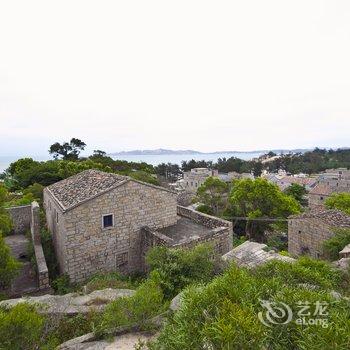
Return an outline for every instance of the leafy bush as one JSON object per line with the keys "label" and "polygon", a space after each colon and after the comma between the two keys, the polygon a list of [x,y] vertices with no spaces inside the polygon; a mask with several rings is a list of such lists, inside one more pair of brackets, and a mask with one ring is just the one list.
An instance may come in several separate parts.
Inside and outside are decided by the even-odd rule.
{"label": "leafy bush", "polygon": [[0,230],[0,289],[4,289],[9,287],[13,279],[18,275],[19,269],[21,265],[16,259],[12,257],[9,247],[7,246],[3,237]]}
{"label": "leafy bush", "polygon": [[86,286],[87,292],[91,292],[95,290],[99,290],[107,288],[128,289],[133,289],[137,287],[142,279],[142,276],[123,276],[116,272],[110,272],[112,273],[98,274],[94,275],[87,281]]}
{"label": "leafy bush", "polygon": [[326,200],[325,204],[327,208],[332,209],[336,209],[340,210],[349,215],[350,215],[350,193],[334,193],[328,198]]}
{"label": "leafy bush", "polygon": [[151,270],[151,278],[154,271],[161,277],[159,282],[166,298],[172,298],[177,294],[185,287],[193,283],[207,282],[217,273],[220,268],[219,263],[219,257],[214,254],[213,248],[209,245],[199,245],[191,250],[177,249],[169,249],[165,247],[155,247],[150,250],[146,257],[146,261]]}
{"label": "leafy bush", "polygon": [[325,257],[332,261],[340,259],[339,258],[339,253],[346,245],[350,244],[350,230],[348,229],[340,229],[336,230],[335,235],[329,239],[323,242],[323,250]]}
{"label": "leafy bush", "polygon": [[320,260],[315,260],[308,257],[302,257],[292,264],[280,261],[271,261],[255,269],[253,274],[262,278],[269,278],[269,276],[275,276],[285,285],[297,285],[305,283],[311,284],[323,289],[337,289],[340,285],[342,275],[340,271],[335,269],[327,262]]}
{"label": "leafy bush", "polygon": [[52,288],[54,289],[57,294],[66,294],[71,292],[74,290],[70,283],[69,276],[67,275],[62,275],[60,276],[55,278],[51,283]]}
{"label": "leafy bush", "polygon": [[140,325],[140,327],[147,326],[149,319],[165,310],[163,303],[163,294],[161,289],[155,279],[149,279],[142,284],[140,286],[132,297],[126,297],[120,298],[114,301],[107,306],[104,313],[100,324],[97,329],[97,334],[102,334],[107,331],[120,326],[128,326],[136,324]]}
{"label": "leafy bush", "polygon": [[44,317],[40,315],[35,311],[34,307],[24,303],[20,303],[12,308],[8,311],[0,309],[0,348],[6,350],[28,350],[37,349],[40,343],[41,336],[44,326]]}
{"label": "leafy bush", "polygon": [[205,214],[212,215],[213,215],[213,211],[212,210],[208,205],[204,204],[200,204],[196,209],[198,211]]}
{"label": "leafy bush", "polygon": [[[314,349],[348,349],[350,344],[350,307],[347,301],[333,299],[330,294],[323,290],[313,290],[299,284],[300,281],[314,284],[313,278],[317,277],[317,283],[331,287],[337,285],[338,276],[334,276],[328,265],[308,260],[303,260],[299,263],[291,264],[275,261],[255,272],[240,268],[233,265],[221,276],[216,278],[206,286],[188,288],[183,294],[181,309],[172,315],[158,338],[152,345],[152,349],[182,350],[199,349],[301,349],[305,350]],[[260,322],[258,315],[260,311],[265,315],[267,310],[261,305],[261,300],[286,303],[293,311],[295,316],[300,309],[300,302],[310,302],[312,313],[316,311],[315,302],[326,302],[328,307],[328,328],[310,324],[301,325],[293,321],[287,324],[275,324],[271,323],[269,327]],[[285,276],[290,267],[292,272]],[[331,277],[323,275],[331,272]]]}

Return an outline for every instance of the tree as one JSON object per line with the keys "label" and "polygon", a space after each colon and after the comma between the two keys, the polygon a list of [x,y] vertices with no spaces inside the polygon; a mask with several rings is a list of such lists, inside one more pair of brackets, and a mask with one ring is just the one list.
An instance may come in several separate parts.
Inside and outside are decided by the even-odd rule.
{"label": "tree", "polygon": [[212,214],[219,215],[225,208],[227,203],[228,191],[228,184],[216,177],[208,177],[202,185],[198,188],[197,193],[197,200],[206,206],[210,208]]}
{"label": "tree", "polygon": [[266,180],[261,178],[254,179],[245,179],[234,181],[230,196],[231,209],[233,216],[240,216],[248,218],[246,222],[246,234],[250,239],[251,235],[260,240],[264,239],[263,235],[265,230],[271,227],[271,223],[263,221],[257,222],[255,223],[249,219],[259,218],[286,219],[289,215],[299,213],[301,209],[299,203],[293,198],[285,194],[274,184],[270,183]]}
{"label": "tree", "polygon": [[325,204],[328,209],[337,209],[342,211],[348,215],[350,215],[350,193],[334,193],[328,198],[326,200]]}
{"label": "tree", "polygon": [[93,156],[104,157],[106,156],[106,152],[101,150],[94,150],[93,152]]}
{"label": "tree", "polygon": [[323,242],[323,251],[326,258],[332,261],[338,260],[339,258],[339,253],[346,245],[350,244],[350,229],[337,229],[334,236]]}
{"label": "tree", "polygon": [[305,196],[307,193],[307,191],[304,186],[299,185],[299,184],[294,183],[292,184],[284,190],[284,193],[288,195],[293,197],[295,199],[303,206],[305,206],[307,203]]}
{"label": "tree", "polygon": [[53,155],[54,159],[58,159],[60,156],[65,160],[77,160],[79,157],[80,152],[86,147],[86,144],[82,141],[81,140],[76,138],[72,138],[69,143],[65,142],[61,144],[57,142],[50,146],[49,153]]}
{"label": "tree", "polygon": [[[5,209],[4,208],[4,204],[7,199],[8,195],[8,192],[6,188],[0,182],[0,231],[2,231],[5,235],[9,234],[12,228],[12,222],[9,215]],[[1,284],[1,279],[0,282]]]}

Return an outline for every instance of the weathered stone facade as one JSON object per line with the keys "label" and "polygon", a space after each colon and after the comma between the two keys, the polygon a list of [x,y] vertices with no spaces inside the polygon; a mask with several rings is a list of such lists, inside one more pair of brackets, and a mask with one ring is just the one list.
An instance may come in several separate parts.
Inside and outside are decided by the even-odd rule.
{"label": "weathered stone facade", "polygon": [[299,215],[293,216],[288,219],[288,250],[291,255],[297,256],[305,254],[315,258],[322,257],[323,253],[322,245],[324,241],[334,236],[336,228],[343,228],[350,227],[350,217],[336,210],[325,210],[321,211],[315,211]]}
{"label": "weathered stone facade", "polygon": [[26,206],[21,206],[11,207],[6,209],[10,216],[12,220],[13,224],[13,234],[24,234],[29,230],[32,216],[31,211],[31,205],[24,205]]}
{"label": "weathered stone facade", "polygon": [[215,170],[204,168],[194,168],[189,171],[184,173],[183,185],[185,190],[189,191],[196,192],[198,188],[199,187],[203,184],[208,177],[213,176],[218,176],[218,171],[214,169]]}
{"label": "weathered stone facade", "polygon": [[[111,271],[130,272],[139,271],[141,267],[141,258],[140,254],[141,240],[140,229],[145,226],[159,228],[175,224],[177,220],[176,209],[176,194],[167,190],[134,181],[128,182],[67,211],[63,211],[48,190],[44,190],[44,200],[48,225],[52,233],[61,272],[68,274],[72,282],[83,281],[94,273]],[[113,227],[103,228],[102,223],[102,216],[113,214],[114,222]]]}
{"label": "weathered stone facade", "polygon": [[[177,197],[176,193],[163,188],[140,182],[129,178],[117,179],[115,183],[110,179],[113,175],[95,171],[85,171],[74,178],[65,180],[44,189],[44,201],[48,226],[52,234],[61,273],[67,274],[72,282],[79,282],[98,272],[118,271],[124,274],[144,270],[144,255],[148,246],[163,244],[169,246],[193,246],[201,242],[213,241],[218,251],[223,254],[230,250],[232,239],[232,224],[228,222],[181,207],[177,208]],[[84,189],[85,197],[80,195],[81,204],[69,197],[69,192],[78,193],[73,181]],[[166,229],[176,233],[177,226],[181,221],[180,234],[168,238],[164,232],[155,233]],[[113,224],[109,227],[104,227],[103,219],[107,215],[113,217]],[[147,235],[142,234],[144,227],[155,234],[150,235],[152,242],[148,241]],[[88,187],[92,188],[94,195],[90,198],[88,192]],[[61,197],[71,207],[65,207],[64,203],[60,202]],[[191,224],[185,225],[183,221],[190,218]],[[66,180],[68,182],[67,191],[65,191]],[[97,183],[101,180],[105,185]],[[95,181],[88,178],[92,177]]]}

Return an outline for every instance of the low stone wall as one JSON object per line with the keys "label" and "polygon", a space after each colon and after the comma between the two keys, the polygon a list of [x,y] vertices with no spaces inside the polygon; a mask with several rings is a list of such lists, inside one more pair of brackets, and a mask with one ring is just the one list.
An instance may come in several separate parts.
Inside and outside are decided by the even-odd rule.
{"label": "low stone wall", "polygon": [[190,249],[194,248],[198,244],[208,243],[212,244],[215,252],[221,256],[225,254],[232,249],[232,235],[227,228],[223,227],[224,228],[217,228],[213,229],[211,233],[201,237],[181,243],[175,244],[170,247],[175,248],[181,248]]}
{"label": "low stone wall", "polygon": [[39,206],[37,202],[33,202],[31,206],[31,234],[36,260],[37,270],[38,286],[39,290],[48,289],[50,288],[49,279],[49,275],[47,266],[42,246],[41,242],[40,229],[40,210]]}
{"label": "low stone wall", "polygon": [[38,202],[34,202],[30,205],[7,208],[7,212],[8,211],[12,219],[14,228],[13,231],[14,234],[24,234],[30,230],[36,261],[37,271],[38,285],[38,289],[41,290],[50,289],[49,279],[49,275],[47,266],[41,242],[40,229],[40,210]]}
{"label": "low stone wall", "polygon": [[181,206],[177,206],[177,211],[178,215],[189,218],[193,221],[203,225],[204,226],[210,228],[224,227],[228,227],[231,233],[232,233],[233,229],[233,225],[232,222],[199,212],[189,208]]}
{"label": "low stone wall", "polygon": [[30,229],[31,221],[31,205],[27,205],[23,206],[11,207],[6,209],[10,216],[12,220],[13,224],[13,234],[24,234]]}

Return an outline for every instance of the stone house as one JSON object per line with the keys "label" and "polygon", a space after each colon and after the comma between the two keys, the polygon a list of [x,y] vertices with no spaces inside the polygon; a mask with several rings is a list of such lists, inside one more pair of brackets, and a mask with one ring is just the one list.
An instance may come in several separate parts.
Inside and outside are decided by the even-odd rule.
{"label": "stone house", "polygon": [[232,238],[232,224],[226,221],[206,216],[181,207],[177,207],[176,193],[164,188],[141,182],[128,177],[95,170],[87,170],[47,187],[44,191],[44,202],[48,227],[52,234],[61,273],[67,274],[72,282],[79,282],[96,273],[101,272],[118,271],[122,273],[136,272],[144,270],[144,257],[148,249],[153,245],[182,246],[190,246],[206,241],[213,242],[218,252],[223,254],[230,250]]}
{"label": "stone house", "polygon": [[199,187],[203,184],[208,177],[213,176],[218,176],[218,171],[214,169],[202,168],[194,168],[190,170],[192,171],[185,172],[183,181],[181,183],[185,190],[189,191],[196,192],[198,188]]}
{"label": "stone house", "polygon": [[323,173],[319,175],[317,184],[310,192],[308,196],[309,198],[309,208],[324,207],[324,202],[332,193],[350,192],[350,170],[343,168],[339,168],[337,169],[328,169]]}
{"label": "stone house", "polygon": [[324,208],[325,202],[328,197],[333,193],[333,191],[329,185],[322,183],[318,183],[308,194],[308,205],[310,209],[319,208]]}
{"label": "stone house", "polygon": [[322,247],[324,241],[335,235],[334,231],[338,228],[350,228],[350,217],[341,211],[335,210],[314,209],[314,210],[297,215],[291,216],[288,219],[288,249],[289,253],[295,256],[306,254],[314,258],[322,257],[323,254]]}

